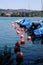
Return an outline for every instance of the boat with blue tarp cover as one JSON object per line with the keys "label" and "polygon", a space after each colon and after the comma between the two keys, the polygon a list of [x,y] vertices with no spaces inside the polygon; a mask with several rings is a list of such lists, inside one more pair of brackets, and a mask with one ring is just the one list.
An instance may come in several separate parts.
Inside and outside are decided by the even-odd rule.
{"label": "boat with blue tarp cover", "polygon": [[33,22],[29,19],[25,18],[23,20],[22,18],[19,22],[19,25],[22,27],[26,27],[27,28],[31,27],[32,23]]}
{"label": "boat with blue tarp cover", "polygon": [[43,27],[39,27],[41,28],[34,30],[34,34],[37,36],[39,36],[43,35]]}

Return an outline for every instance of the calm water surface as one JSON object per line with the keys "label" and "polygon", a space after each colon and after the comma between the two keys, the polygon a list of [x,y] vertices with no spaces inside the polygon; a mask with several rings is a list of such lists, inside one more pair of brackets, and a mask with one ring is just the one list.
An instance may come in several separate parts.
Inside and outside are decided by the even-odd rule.
{"label": "calm water surface", "polygon": [[[0,49],[3,48],[6,44],[8,47],[12,47],[13,48],[14,47],[16,42],[17,42],[17,39],[19,42],[20,38],[16,33],[16,30],[12,28],[13,27],[9,24],[12,22],[14,22],[18,19],[24,18],[22,17],[0,17]],[[24,54],[24,59],[22,63],[22,65],[30,65],[38,58],[43,58],[43,43],[42,45],[41,40],[37,40],[37,39],[33,41],[29,41],[28,43],[27,38],[28,34],[27,33],[23,33],[25,34],[25,45],[21,47],[21,50]],[[31,21],[37,20],[41,20],[39,19],[43,20],[43,17],[29,17],[29,19],[33,20]],[[16,65],[16,61],[14,61],[14,65]],[[15,53],[14,56],[15,60],[16,58],[15,57]],[[37,65],[41,65],[39,64],[41,63],[37,64]],[[43,65],[43,63],[40,64]],[[13,52],[13,51],[12,50],[12,52]]]}

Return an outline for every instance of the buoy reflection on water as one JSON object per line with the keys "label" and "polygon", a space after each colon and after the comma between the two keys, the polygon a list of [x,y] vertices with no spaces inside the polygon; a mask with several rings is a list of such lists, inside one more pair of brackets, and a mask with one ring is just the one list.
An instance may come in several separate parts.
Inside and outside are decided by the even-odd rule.
{"label": "buoy reflection on water", "polygon": [[23,53],[21,52],[17,52],[16,56],[16,60],[19,65],[23,60]]}
{"label": "buoy reflection on water", "polygon": [[20,43],[17,41],[15,45],[14,50],[15,53],[20,52]]}
{"label": "buoy reflection on water", "polygon": [[15,53],[20,52],[20,47],[16,46],[15,45],[14,50]]}

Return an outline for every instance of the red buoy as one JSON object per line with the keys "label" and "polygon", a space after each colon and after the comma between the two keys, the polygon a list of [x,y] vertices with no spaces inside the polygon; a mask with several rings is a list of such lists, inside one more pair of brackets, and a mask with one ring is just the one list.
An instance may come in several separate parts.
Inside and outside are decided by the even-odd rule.
{"label": "red buoy", "polygon": [[15,25],[13,22],[12,26],[14,27]]}
{"label": "red buoy", "polygon": [[24,38],[24,37],[23,33],[20,37],[20,38]]}
{"label": "red buoy", "polygon": [[29,42],[31,40],[31,36],[28,36],[27,39]]}
{"label": "red buoy", "polygon": [[20,28],[18,26],[17,30],[20,31]]}
{"label": "red buoy", "polygon": [[20,40],[20,43],[23,44],[25,43],[25,40],[21,39],[23,40]]}
{"label": "red buoy", "polygon": [[17,31],[17,34],[20,34],[20,31]]}
{"label": "red buoy", "polygon": [[20,43],[18,42],[16,42],[15,46],[20,47]]}
{"label": "red buoy", "polygon": [[15,25],[15,29],[19,28],[17,27],[19,26]]}
{"label": "red buoy", "polygon": [[16,56],[18,59],[18,60],[22,58],[23,58],[23,53],[21,52],[17,52]]}
{"label": "red buoy", "polygon": [[24,30],[25,29],[21,28],[21,31],[24,32]]}

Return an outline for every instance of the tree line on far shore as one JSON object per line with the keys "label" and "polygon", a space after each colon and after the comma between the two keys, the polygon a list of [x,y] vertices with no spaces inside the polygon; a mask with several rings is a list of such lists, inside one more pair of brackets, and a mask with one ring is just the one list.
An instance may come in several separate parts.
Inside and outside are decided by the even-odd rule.
{"label": "tree line on far shore", "polygon": [[37,18],[37,16],[41,17],[42,16],[43,18],[43,11],[35,11],[31,12],[11,12],[13,13],[7,12],[9,13],[1,12],[0,14],[0,18],[1,16],[4,17],[32,17],[36,16]]}

